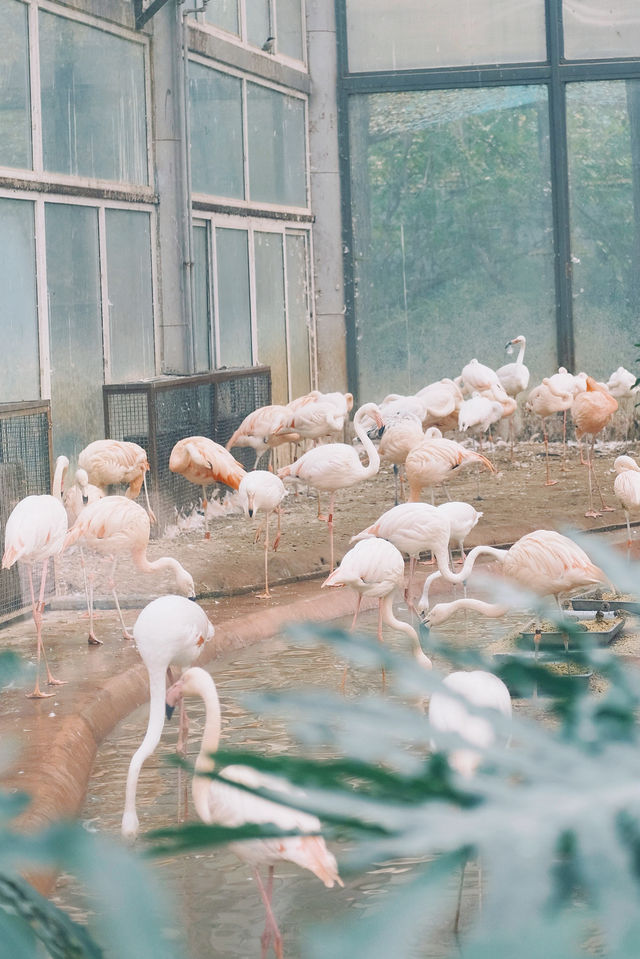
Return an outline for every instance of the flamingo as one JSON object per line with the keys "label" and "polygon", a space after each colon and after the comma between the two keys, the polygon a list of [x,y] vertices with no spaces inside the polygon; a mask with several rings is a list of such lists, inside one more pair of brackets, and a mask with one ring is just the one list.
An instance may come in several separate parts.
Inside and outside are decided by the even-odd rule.
{"label": "flamingo", "polygon": [[357,604],[351,628],[355,628],[363,596],[372,596],[378,598],[378,640],[382,642],[382,625],[385,623],[395,629],[408,635],[412,642],[414,656],[424,666],[431,669],[431,662],[422,651],[417,633],[410,624],[396,618],[393,612],[393,594],[396,589],[402,590],[404,585],[404,562],[400,550],[390,541],[374,536],[360,541],[346,553],[337,569],[332,572],[323,583],[321,587],[335,587],[348,586],[356,591],[358,595]]}
{"label": "flamingo", "polygon": [[460,407],[458,417],[458,427],[460,431],[465,432],[472,430],[480,434],[480,444],[482,449],[482,434],[490,430],[491,426],[502,418],[504,414],[504,408],[501,402],[495,398],[491,390],[483,394],[476,392],[468,399],[464,400]]}
{"label": "flamingo", "polygon": [[546,472],[545,486],[556,485],[558,481],[550,478],[548,446],[548,435],[546,427],[546,419],[555,413],[569,409],[573,402],[573,393],[569,391],[560,393],[553,390],[549,384],[549,380],[545,378],[542,383],[532,389],[528,396],[526,403],[526,408],[541,417],[545,450]]}
{"label": "flamingo", "polygon": [[438,426],[442,431],[457,429],[459,408],[464,398],[459,386],[452,380],[448,378],[445,378],[430,384],[417,391],[416,395],[426,407],[426,415],[423,419],[423,427]]}
{"label": "flamingo", "polygon": [[281,479],[270,471],[254,470],[244,476],[239,487],[240,496],[246,504],[246,512],[251,518],[259,509],[265,513],[265,519],[256,532],[254,542],[258,540],[264,526],[265,529],[264,546],[264,558],[265,588],[264,593],[258,594],[258,598],[267,598],[271,596],[268,580],[269,519],[272,512],[276,511],[278,518],[278,525],[277,532],[273,545],[274,552],[279,544],[281,533],[281,510],[280,505],[286,493],[286,489]]}
{"label": "flamingo", "polygon": [[170,471],[183,476],[189,481],[202,487],[202,503],[203,507],[206,539],[210,537],[207,519],[207,486],[214,483],[222,483],[236,491],[246,473],[244,467],[222,446],[209,438],[201,436],[190,436],[182,439],[175,444],[170,455],[169,464]]}
{"label": "flamingo", "polygon": [[483,515],[482,511],[477,511],[471,504],[459,501],[450,501],[439,505],[437,509],[449,519],[450,527],[449,542],[451,566],[453,566],[453,560],[451,550],[451,543],[455,541],[459,546],[462,563],[465,559],[464,541]]}
{"label": "flamingo", "polygon": [[470,362],[463,367],[461,374],[461,378],[463,386],[463,392],[470,394],[477,392],[481,393],[488,390],[493,390],[496,400],[507,395],[495,370],[481,363],[474,357]]}
{"label": "flamingo", "polygon": [[614,462],[614,467],[617,473],[614,483],[614,494],[624,510],[627,526],[628,537],[627,546],[631,547],[630,513],[640,511],[640,467],[632,457],[624,455],[616,458]]}
{"label": "flamingo", "polygon": [[364,422],[367,417],[372,418],[380,430],[384,426],[378,406],[373,403],[366,403],[356,412],[353,422],[355,431],[368,456],[368,465],[364,467],[354,447],[343,443],[331,443],[316,447],[306,452],[294,463],[284,467],[277,472],[281,479],[297,476],[319,492],[324,491],[331,493],[327,520],[329,530],[330,548],[330,570],[334,569],[333,513],[336,490],[353,486],[373,476],[378,472],[380,461],[378,452],[365,430]]}
{"label": "flamingo", "polygon": [[[559,605],[559,596],[595,584],[608,582],[606,575],[590,559],[581,547],[567,537],[555,531],[540,529],[522,536],[507,550],[483,545],[475,547],[470,551],[460,571],[447,579],[453,582],[466,582],[478,556],[484,554],[492,556],[501,562],[505,577],[526,589],[543,596],[553,595]],[[423,622],[428,626],[437,626],[462,609],[470,609],[490,618],[500,618],[510,610],[505,604],[491,604],[472,598],[465,598],[428,607],[428,592],[431,582],[442,574],[436,571],[428,577],[418,607],[423,615]]]}
{"label": "flamingo", "polygon": [[78,458],[78,467],[86,471],[90,482],[106,492],[106,486],[128,484],[128,488],[124,496],[135,500],[143,486],[149,519],[155,523],[156,519],[150,505],[146,482],[146,473],[150,468],[145,450],[136,443],[109,439],[94,441],[82,450]]}
{"label": "flamingo", "polygon": [[[100,487],[90,484],[86,470],[79,467],[76,471],[73,484],[63,491],[64,483],[70,462],[67,457],[62,455],[56,459],[56,476],[54,476],[53,494],[61,498],[67,514],[69,528],[73,525],[81,510],[88,504],[104,497],[105,493]],[[87,608],[89,608],[89,587],[87,579],[86,565],[82,546],[79,546],[80,557]],[[60,469],[61,477],[61,483],[57,483],[58,468]],[[89,578],[92,582],[94,574],[90,571]]]}
{"label": "flamingo", "polygon": [[255,453],[254,470],[263,455],[282,444],[299,441],[299,437],[289,434],[281,435],[276,432],[285,422],[290,412],[285,405],[268,405],[259,408],[247,415],[225,445],[228,451],[235,446],[248,446],[254,449]]}
{"label": "flamingo", "polygon": [[[580,443],[581,462],[583,463],[581,439],[584,435],[590,434],[592,438],[590,452],[586,463],[588,470],[589,500],[589,508],[584,516],[591,517],[598,517],[602,511],[613,511],[605,503],[593,466],[593,455],[596,435],[610,422],[613,415],[618,408],[618,402],[608,391],[606,387],[598,383],[591,377],[587,375],[586,384],[586,391],[578,394],[574,399],[571,409],[571,414],[576,426],[576,435]],[[601,511],[595,511],[593,505],[592,482],[592,474],[601,500]]]}
{"label": "flamingo", "polygon": [[433,502],[433,487],[445,481],[454,470],[471,463],[482,463],[493,473],[495,469],[490,461],[480,453],[466,448],[459,443],[440,436],[431,436],[427,435],[421,444],[414,448],[407,456],[405,463],[405,470],[410,489],[410,501],[414,502],[419,501],[422,488],[426,486],[430,487]]}
{"label": "flamingo", "polygon": [[292,411],[281,426],[276,431],[276,435],[296,434],[300,439],[317,441],[322,438],[335,435],[343,432],[345,420],[347,415],[346,408],[342,412],[333,401],[316,400],[305,404]]}
{"label": "flamingo", "polygon": [[[482,753],[496,742],[496,731],[488,716],[480,715],[468,709],[467,704],[478,709],[495,711],[510,721],[512,717],[512,706],[511,697],[505,683],[493,674],[482,670],[456,671],[448,675],[443,682],[444,689],[435,691],[429,700],[428,719],[435,734],[431,745],[437,749],[439,735],[457,735],[463,744],[448,753],[448,764],[464,778],[469,779],[473,777],[482,759]],[[466,860],[461,872],[454,926],[456,932],[459,924]],[[509,741],[510,737],[506,737],[505,746]],[[454,696],[447,693],[450,689]]]}
{"label": "flamingo", "polygon": [[[122,835],[130,839],[137,835],[139,824],[136,808],[137,783],[142,766],[146,759],[153,754],[159,743],[165,720],[165,702],[166,676],[172,665],[183,669],[192,665],[200,654],[205,644],[213,639],[215,630],[204,611],[195,603],[182,596],[174,595],[165,595],[150,602],[140,613],[134,626],[133,635],[137,649],[147,670],[149,679],[149,710],[148,725],[143,741],[131,759],[127,776],[124,809],[121,828]],[[184,731],[184,721],[181,725],[181,735]]]}
{"label": "flamingo", "polygon": [[[515,361],[504,365],[497,369],[496,373],[507,394],[515,400],[527,389],[530,378],[530,371],[524,363],[524,357],[526,346],[526,339],[522,334],[507,342],[505,349],[511,354],[514,347],[519,346],[517,357]],[[509,420],[509,428],[511,443],[511,457],[513,460],[513,451],[515,434],[513,419]]]}
{"label": "flamingo", "polygon": [[[586,379],[587,375],[584,371],[574,375],[568,372],[566,368],[561,366],[556,373],[549,377],[544,379],[544,381],[552,392],[561,397],[565,394],[570,393],[573,397],[586,390]],[[566,451],[566,427],[567,411],[568,407],[563,406],[562,410],[563,414],[563,461],[562,470],[566,471],[565,463]]]}
{"label": "flamingo", "polygon": [[398,414],[388,417],[383,415],[384,431],[378,446],[381,462],[393,464],[395,483],[395,503],[398,504],[398,477],[400,477],[400,495],[404,496],[403,485],[403,469],[406,458],[409,452],[425,439],[421,419],[414,413],[409,412],[405,414]]}
{"label": "flamingo", "polygon": [[[40,656],[44,656],[48,685],[63,685],[63,681],[54,678],[48,664],[42,640],[42,625],[45,591],[49,558],[58,556],[62,550],[68,526],[67,515],[58,495],[29,495],[19,501],[6,521],[2,569],[9,569],[17,562],[23,562],[27,567],[29,580],[33,620],[36,628],[37,646],[37,666],[35,686],[27,698],[45,698],[55,694],[42,692],[39,686]],[[39,597],[36,602],[33,580],[33,565],[42,562],[42,568]]]}
{"label": "flamingo", "polygon": [[[116,590],[115,571],[119,557],[125,553],[129,553],[134,564],[141,572],[152,573],[167,569],[174,573],[178,589],[190,598],[195,598],[195,586],[191,576],[175,558],[166,556],[149,561],[146,554],[150,535],[150,523],[148,515],[139,504],[123,496],[108,496],[85,507],[65,537],[63,549],[78,542],[111,558],[110,583],[125,639],[133,638],[125,626]],[[90,587],[89,616],[90,620],[89,645],[100,645],[101,641],[95,636],[93,628],[93,592]]]}
{"label": "flamingo", "polygon": [[625,400],[626,437],[628,440],[629,427],[633,409],[633,399],[640,389],[640,386],[636,386],[637,379],[635,375],[620,365],[610,376],[606,384],[607,389],[617,400]]}
{"label": "flamingo", "polygon": [[[173,703],[186,696],[199,696],[205,705],[205,725],[192,783],[193,802],[198,816],[204,823],[235,827],[250,823],[272,823],[283,830],[297,830],[304,835],[244,841],[230,844],[230,849],[241,859],[251,865],[266,912],[265,928],[261,938],[263,959],[272,943],[276,956],[283,959],[283,940],[272,909],[272,893],[275,864],[284,861],[291,862],[313,873],[330,889],[335,884],[342,886],[335,857],[327,848],[320,833],[320,822],[315,816],[296,810],[292,805],[298,795],[287,782],[240,765],[227,766],[219,770],[215,779],[210,778],[216,766],[212,756],[218,748],[221,729],[221,709],[215,684],[209,673],[199,667],[190,667],[167,692],[167,702]],[[245,789],[237,788],[236,784],[254,789],[266,789],[283,797],[284,804],[252,794]],[[268,878],[265,886],[259,870],[262,865],[268,866]]]}

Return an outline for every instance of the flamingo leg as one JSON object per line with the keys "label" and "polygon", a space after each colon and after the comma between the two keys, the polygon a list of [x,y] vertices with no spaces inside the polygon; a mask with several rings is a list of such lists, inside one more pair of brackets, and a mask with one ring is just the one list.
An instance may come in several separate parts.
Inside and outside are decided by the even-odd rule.
{"label": "flamingo leg", "polygon": [[333,512],[334,508],[335,492],[331,494],[329,506],[329,510],[327,522],[329,531],[330,545],[330,572],[334,571],[334,551],[333,528]]}
{"label": "flamingo leg", "polygon": [[398,480],[399,472],[398,465],[394,463],[393,465],[394,479],[394,497],[395,501],[394,505],[398,505],[399,501],[399,497],[398,488],[399,484]]}
{"label": "flamingo leg", "polygon": [[269,590],[268,579],[268,560],[269,538],[269,513],[267,513],[264,520],[265,530],[264,553],[264,563],[265,585],[265,589],[263,593],[258,594],[258,598],[268,598],[272,595]]}
{"label": "flamingo leg", "polygon": [[[382,632],[383,620],[383,599],[379,598],[378,617],[378,621],[377,636],[380,643],[383,643],[383,636]],[[386,686],[386,673],[383,665],[381,669],[382,677],[382,689],[385,690]]]}
{"label": "flamingo leg", "polygon": [[626,523],[628,535],[627,544],[629,550],[632,544],[630,522],[630,515],[628,510],[625,510]]}
{"label": "flamingo leg", "polygon": [[87,597],[89,620],[89,628],[88,645],[103,645],[102,641],[96,637],[94,629],[94,575],[92,571],[88,578],[88,593]]}
{"label": "flamingo leg", "polygon": [[254,869],[254,874],[263,903],[265,907],[266,917],[264,930],[261,937],[261,959],[266,959],[267,953],[270,945],[273,939],[273,947],[277,959],[283,959],[283,940],[274,915],[271,903],[273,884],[273,872],[274,866],[269,866],[269,876],[267,888],[263,884],[262,879],[257,869]]}
{"label": "flamingo leg", "polygon": [[[53,696],[53,693],[45,693],[40,690],[39,685],[40,660],[41,652],[44,654],[44,648],[41,637],[42,613],[35,601],[35,596],[33,582],[32,569],[29,565],[28,570],[32,607],[32,614],[36,630],[37,644],[37,655],[36,678],[34,689],[30,694],[27,694],[27,698],[47,698]],[[43,569],[43,575],[46,568],[47,561],[45,561],[45,566]]]}
{"label": "flamingo leg", "polygon": [[612,507],[607,506],[604,500],[596,472],[593,466],[593,460],[595,440],[595,434],[592,439],[591,454],[590,459],[594,482],[601,500],[601,512],[615,511]]}
{"label": "flamingo leg", "polygon": [[124,638],[128,640],[133,640],[133,635],[128,630],[124,622],[117,594],[115,579],[115,570],[117,562],[117,555],[113,560],[110,575],[109,584],[112,590],[113,596],[120,621]]}
{"label": "flamingo leg", "polygon": [[462,899],[465,873],[467,861],[465,860],[461,868],[460,880],[459,884],[456,909],[454,920],[454,935],[458,936],[462,904]]}
{"label": "flamingo leg", "polygon": [[566,426],[567,412],[565,409],[563,412],[563,449],[562,458],[561,471],[565,472],[567,471],[566,460]]}
{"label": "flamingo leg", "polygon": [[146,479],[146,469],[143,473],[143,485],[148,514],[150,519],[152,523],[156,524],[157,522],[156,516],[151,508],[150,503],[147,486]]}
{"label": "flamingo leg", "polygon": [[279,505],[275,510],[277,514],[277,527],[276,536],[273,545],[273,549],[274,553],[277,549],[281,538],[281,520],[282,510]]}
{"label": "flamingo leg", "polygon": [[415,612],[415,608],[411,597],[411,593],[416,563],[417,559],[416,556],[412,555],[409,561],[409,573],[407,586],[405,590],[405,600],[409,609],[413,612]]}
{"label": "flamingo leg", "polygon": [[556,485],[558,481],[550,479],[549,461],[548,446],[548,436],[545,423],[543,419],[543,434],[545,447],[546,469],[546,478],[545,485],[547,486]]}
{"label": "flamingo leg", "polygon": [[204,523],[205,531],[204,536],[205,540],[210,539],[210,532],[208,527],[207,512],[208,503],[206,486],[202,485],[202,504],[204,515]]}

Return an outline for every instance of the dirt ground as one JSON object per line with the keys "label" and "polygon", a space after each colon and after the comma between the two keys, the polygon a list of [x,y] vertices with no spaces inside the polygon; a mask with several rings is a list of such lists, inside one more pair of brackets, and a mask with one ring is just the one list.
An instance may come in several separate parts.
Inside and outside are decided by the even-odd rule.
{"label": "dirt ground", "polygon": [[[625,524],[624,513],[613,497],[614,461],[618,454],[640,452],[640,443],[608,442],[596,447],[595,469],[607,504],[615,509],[596,518],[584,517],[588,504],[587,469],[580,465],[577,445],[569,444],[563,466],[562,443],[550,443],[550,470],[556,485],[546,487],[543,443],[530,441],[517,444],[512,462],[508,445],[501,441],[492,449],[485,444],[484,451],[496,468],[495,474],[475,466],[462,468],[448,483],[450,498],[470,502],[484,514],[464,545],[470,547],[482,543],[494,545],[510,544],[526,532],[539,528],[567,529],[594,529]],[[209,506],[210,539],[205,540],[203,514],[196,513],[167,529],[163,537],[152,540],[147,553],[152,560],[166,554],[175,557],[192,574],[199,598],[223,597],[244,592],[261,592],[264,586],[264,554],[262,543],[254,545],[254,535],[262,517],[247,518],[242,512],[236,495],[228,492]],[[327,524],[317,518],[317,495],[301,486],[297,495],[292,488],[283,503],[282,534],[278,550],[269,554],[269,575],[274,597],[261,603],[278,604],[278,585],[321,576],[329,573],[329,542]],[[335,563],[348,551],[350,537],[376,520],[379,515],[394,505],[394,477],[391,469],[383,466],[377,476],[355,487],[337,492],[334,516]],[[115,580],[124,606],[133,606],[175,588],[172,573],[140,574],[127,559],[120,560]],[[82,593],[82,583],[78,557],[70,552],[61,559],[59,580],[62,603]],[[109,599],[108,563],[100,558],[91,562],[96,571],[96,596]],[[435,505],[446,500],[442,489],[436,491]],[[276,520],[272,519],[270,536],[273,542]],[[322,495],[322,510],[326,510],[328,496]],[[594,503],[601,502],[594,490]],[[426,489],[422,498],[430,500]]]}

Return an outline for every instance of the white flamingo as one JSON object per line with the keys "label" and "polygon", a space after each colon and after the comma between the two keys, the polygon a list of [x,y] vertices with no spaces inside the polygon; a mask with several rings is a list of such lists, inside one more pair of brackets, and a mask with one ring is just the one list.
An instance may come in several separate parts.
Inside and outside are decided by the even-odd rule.
{"label": "white flamingo", "polygon": [[[137,834],[139,827],[136,805],[137,784],[143,763],[155,750],[160,740],[165,720],[165,696],[167,671],[173,666],[183,669],[192,665],[200,654],[205,643],[213,639],[214,627],[203,610],[195,603],[184,597],[175,595],[165,595],[150,602],[139,615],[133,630],[134,641],[149,675],[149,713],[147,731],[141,744],[131,759],[127,776],[125,802],[121,830],[124,837],[133,838]],[[184,720],[179,728],[184,737]]]}
{"label": "white flamingo", "polygon": [[[251,866],[266,912],[265,927],[261,939],[263,959],[272,943],[276,956],[282,959],[283,941],[272,907],[274,867],[284,861],[293,863],[313,873],[330,889],[335,884],[342,885],[335,858],[319,834],[321,826],[316,816],[294,809],[295,799],[303,797],[283,780],[240,765],[229,765],[217,771],[217,779],[209,776],[216,768],[213,756],[218,748],[221,731],[221,709],[215,684],[209,673],[197,666],[184,671],[182,677],[167,691],[167,702],[172,703],[186,696],[198,696],[203,700],[205,708],[205,725],[192,783],[193,802],[198,816],[204,823],[235,827],[250,823],[271,823],[283,830],[298,830],[302,835],[281,838],[248,840],[230,844],[230,849],[241,859]],[[253,789],[266,789],[282,797],[283,803],[257,796],[237,786]],[[265,885],[259,870],[265,864],[268,868],[268,878]]]}
{"label": "white flamingo", "polygon": [[631,547],[631,542],[630,513],[638,513],[640,509],[640,467],[632,457],[624,455],[616,458],[614,465],[617,474],[614,483],[614,494],[624,510],[625,514],[628,535],[627,546]]}
{"label": "white flamingo", "polygon": [[281,535],[281,509],[280,505],[287,491],[281,479],[270,471],[254,470],[244,476],[239,487],[239,494],[245,505],[245,509],[250,518],[261,509],[265,514],[265,518],[256,532],[254,542],[257,543],[264,527],[264,561],[265,589],[263,593],[258,594],[258,598],[267,598],[271,596],[268,579],[269,522],[270,515],[275,511],[278,518],[277,532],[273,545],[273,551],[277,549]]}

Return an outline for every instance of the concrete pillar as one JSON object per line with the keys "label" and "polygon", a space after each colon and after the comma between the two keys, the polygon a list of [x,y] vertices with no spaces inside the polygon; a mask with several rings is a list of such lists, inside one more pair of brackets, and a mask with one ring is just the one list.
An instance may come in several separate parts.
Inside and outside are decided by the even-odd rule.
{"label": "concrete pillar", "polygon": [[159,274],[160,324],[162,373],[190,373],[191,340],[185,279],[186,243],[185,223],[186,211],[185,169],[183,143],[184,120],[181,101],[183,84],[181,51],[182,47],[181,6],[174,0],[170,0],[153,16],[152,53],[152,101],[153,105],[157,188],[160,199],[158,211]]}
{"label": "concrete pillar", "polygon": [[337,56],[334,0],[307,0],[306,7],[309,67],[311,82],[309,113],[311,199],[314,216],[314,250],[315,304],[317,330],[318,386],[321,390],[347,390],[346,338],[341,219],[341,201],[339,163],[337,109]]}

